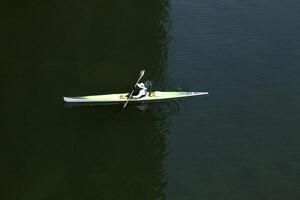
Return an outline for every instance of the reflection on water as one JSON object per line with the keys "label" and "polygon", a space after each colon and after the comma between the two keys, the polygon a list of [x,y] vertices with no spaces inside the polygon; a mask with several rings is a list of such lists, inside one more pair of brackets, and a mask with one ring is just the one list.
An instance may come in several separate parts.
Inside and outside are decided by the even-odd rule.
{"label": "reflection on water", "polygon": [[[49,3],[31,4],[23,2],[22,7],[7,3],[3,6],[8,9],[2,13],[4,21],[3,30],[7,30],[7,38],[10,42],[3,45],[8,49],[2,56],[2,66],[8,66],[1,69],[5,75],[2,80],[7,87],[3,88],[4,113],[7,113],[4,123],[3,139],[0,146],[5,154],[1,169],[4,186],[3,199],[41,199],[45,198],[62,199],[164,199],[163,191],[166,183],[164,175],[164,161],[166,154],[165,138],[168,132],[169,120],[169,113],[160,108],[141,111],[129,105],[123,113],[119,107],[111,106],[100,107],[96,106],[64,108],[61,96],[69,96],[129,91],[136,80],[136,75],[142,66],[146,68],[145,78],[159,82],[164,79],[164,73],[167,62],[168,38],[168,0],[142,2],[135,0],[130,2],[120,1],[108,2],[91,0],[87,2],[66,2],[56,1]],[[20,98],[8,98],[16,95],[17,91]]]}

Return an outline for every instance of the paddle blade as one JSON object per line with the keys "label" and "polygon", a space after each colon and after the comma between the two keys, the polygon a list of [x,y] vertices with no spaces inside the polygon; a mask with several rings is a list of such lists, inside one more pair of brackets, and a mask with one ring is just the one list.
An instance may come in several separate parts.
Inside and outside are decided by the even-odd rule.
{"label": "paddle blade", "polygon": [[140,73],[140,77],[142,77],[144,75],[145,71],[145,69],[142,69]]}

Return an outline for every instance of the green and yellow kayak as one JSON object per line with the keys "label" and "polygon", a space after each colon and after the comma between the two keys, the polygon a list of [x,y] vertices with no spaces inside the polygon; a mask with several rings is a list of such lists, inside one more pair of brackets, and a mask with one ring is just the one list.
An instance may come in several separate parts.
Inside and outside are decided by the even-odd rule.
{"label": "green and yellow kayak", "polygon": [[[65,97],[63,98],[65,102],[72,103],[124,103],[128,100],[127,97],[128,93],[121,93],[119,94],[115,94],[95,95],[89,96],[69,97]],[[138,99],[131,98],[128,102],[144,102],[155,101],[173,99],[183,98],[186,97],[199,96],[208,94],[208,92],[177,92],[171,91],[173,92],[166,92],[157,91],[153,92],[148,92],[146,96]]]}

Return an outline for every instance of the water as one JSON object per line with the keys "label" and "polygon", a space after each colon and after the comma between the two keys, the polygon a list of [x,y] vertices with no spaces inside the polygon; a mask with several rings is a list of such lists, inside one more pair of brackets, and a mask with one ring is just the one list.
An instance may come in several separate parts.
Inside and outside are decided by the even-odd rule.
{"label": "water", "polygon": [[[299,3],[293,0],[283,1],[179,1],[123,1],[101,2],[91,0],[86,2],[74,1],[58,1],[34,3],[22,3],[5,2],[1,3],[2,44],[0,49],[2,98],[1,155],[1,199],[247,199],[299,199],[300,158],[299,115],[300,36]],[[173,89],[211,92],[209,96],[147,105],[129,106],[122,112],[119,106],[104,106],[68,107],[62,101],[62,96],[85,95],[129,91],[136,80],[141,66],[146,68],[145,80],[152,80],[152,86],[162,90]]]}

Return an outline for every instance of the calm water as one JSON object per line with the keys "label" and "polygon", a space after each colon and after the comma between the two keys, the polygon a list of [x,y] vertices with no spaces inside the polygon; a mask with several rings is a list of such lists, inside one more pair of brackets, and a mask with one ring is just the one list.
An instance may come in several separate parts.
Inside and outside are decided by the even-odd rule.
{"label": "calm water", "polygon": [[[300,89],[300,3],[295,0],[268,0],[236,1],[196,0],[108,1],[83,1],[24,2],[16,3],[7,1],[0,3],[1,41],[0,55],[2,124],[1,129],[1,186],[0,199],[6,199],[173,199],[254,199],[300,199],[300,193]],[[147,105],[129,106],[121,113],[121,106],[89,106],[71,107],[63,103],[62,96],[70,96],[129,91],[136,80],[141,66],[146,68],[145,80],[151,80],[155,89],[172,90],[209,91],[210,96]]]}

